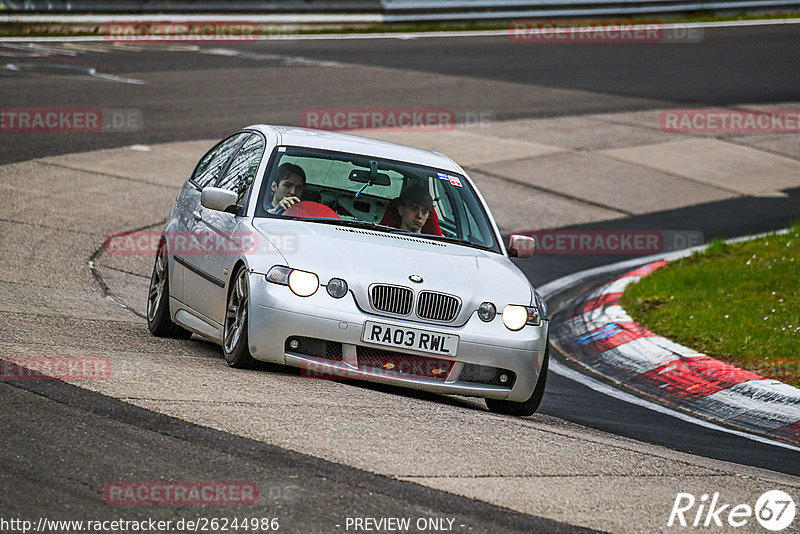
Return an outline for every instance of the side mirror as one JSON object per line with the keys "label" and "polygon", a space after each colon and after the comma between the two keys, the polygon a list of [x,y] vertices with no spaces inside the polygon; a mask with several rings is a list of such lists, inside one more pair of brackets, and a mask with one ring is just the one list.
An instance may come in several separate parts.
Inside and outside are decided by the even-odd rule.
{"label": "side mirror", "polygon": [[533,237],[514,234],[509,237],[508,249],[510,257],[527,258],[533,255],[535,247],[535,240]]}
{"label": "side mirror", "polygon": [[227,212],[235,211],[238,200],[238,196],[235,192],[225,189],[213,187],[205,187],[201,193],[201,205],[212,210]]}

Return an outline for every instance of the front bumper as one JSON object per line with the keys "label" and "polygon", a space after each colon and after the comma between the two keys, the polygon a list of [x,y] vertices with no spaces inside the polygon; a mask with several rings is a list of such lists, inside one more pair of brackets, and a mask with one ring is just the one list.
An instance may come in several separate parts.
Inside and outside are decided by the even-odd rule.
{"label": "front bumper", "polygon": [[[439,393],[481,397],[522,402],[531,396],[539,377],[547,342],[547,320],[540,327],[528,326],[515,333],[505,328],[499,315],[491,323],[484,323],[474,313],[468,322],[459,327],[445,326],[398,319],[367,313],[358,308],[352,295],[339,299],[331,298],[322,286],[312,297],[297,297],[288,287],[265,282],[263,275],[251,274],[250,285],[249,333],[250,352],[255,359],[280,363],[302,368],[304,377],[368,380]],[[361,340],[364,323],[368,320],[399,327],[423,329],[459,336],[457,355],[453,358],[368,343]],[[337,347],[335,356],[291,350],[287,343],[288,338],[310,338]],[[402,365],[375,365],[375,354],[397,363],[396,354],[401,364],[411,360],[423,368],[436,368],[437,376],[426,376],[424,372],[403,372]],[[511,386],[475,380],[476,370],[496,369],[512,377]]]}

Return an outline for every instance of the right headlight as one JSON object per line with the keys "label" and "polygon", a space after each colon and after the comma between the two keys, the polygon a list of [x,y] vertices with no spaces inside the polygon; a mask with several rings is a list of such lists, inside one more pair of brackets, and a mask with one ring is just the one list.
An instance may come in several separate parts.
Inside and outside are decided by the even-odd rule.
{"label": "right headlight", "polygon": [[275,266],[270,269],[265,278],[271,282],[282,285],[287,285],[297,296],[306,297],[313,295],[319,287],[319,279],[315,273],[294,269],[283,266]]}
{"label": "right headlight", "polygon": [[315,273],[298,270],[294,270],[289,274],[288,281],[289,288],[297,295],[303,297],[307,297],[313,295],[319,287],[319,279]]}
{"label": "right headlight", "polygon": [[515,331],[521,330],[526,325],[531,325],[536,326],[541,325],[541,315],[538,307],[534,306],[510,305],[505,306],[502,315],[503,324],[510,330]]}

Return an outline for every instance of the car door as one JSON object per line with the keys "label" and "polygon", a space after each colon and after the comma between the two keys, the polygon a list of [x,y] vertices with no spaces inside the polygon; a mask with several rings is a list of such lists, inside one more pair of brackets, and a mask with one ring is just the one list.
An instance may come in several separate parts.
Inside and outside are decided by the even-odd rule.
{"label": "car door", "polygon": [[177,223],[175,232],[167,236],[172,245],[171,252],[173,259],[173,271],[170,275],[172,296],[192,307],[190,296],[201,290],[206,282],[199,264],[202,260],[197,253],[201,250],[197,232],[198,221],[202,218],[202,207],[200,203],[200,195],[203,188],[216,183],[239,146],[249,136],[249,132],[240,132],[221,141],[205,154],[198,163],[190,179],[186,181],[176,200]]}
{"label": "car door", "polygon": [[[223,322],[227,296],[226,281],[231,275],[230,271],[240,252],[254,241],[246,232],[238,231],[244,218],[242,213],[230,213],[213,210],[201,207],[201,216],[196,223],[197,233],[205,238],[202,254],[198,256],[198,266],[205,274],[204,289],[192,294],[192,307],[213,321],[221,324]],[[216,187],[234,191],[237,195],[237,205],[244,209],[250,190],[263,156],[265,145],[264,137],[257,133],[252,133],[242,144],[216,183]]]}

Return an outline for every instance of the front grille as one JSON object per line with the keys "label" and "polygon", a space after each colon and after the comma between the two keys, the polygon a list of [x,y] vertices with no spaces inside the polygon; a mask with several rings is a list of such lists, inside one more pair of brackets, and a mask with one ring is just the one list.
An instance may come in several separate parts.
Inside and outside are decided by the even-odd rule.
{"label": "front grille", "polygon": [[[511,371],[498,368],[467,363],[463,367],[459,375],[459,380],[469,382],[502,386],[511,388],[515,380],[515,373]],[[506,374],[509,379],[503,384],[499,378],[501,374]]]}
{"label": "front grille", "polygon": [[408,288],[398,286],[382,285],[374,285],[371,289],[370,295],[372,307],[376,310],[399,315],[407,315],[411,312],[413,303],[413,291]]}
{"label": "front grille", "polygon": [[[337,342],[306,337],[294,336],[286,339],[285,346],[285,351],[289,352],[318,358],[336,361],[342,361],[342,344]],[[293,340],[299,341],[299,347],[296,349],[292,349],[289,343]]]}
{"label": "front grille", "polygon": [[420,318],[439,321],[452,321],[456,316],[459,310],[460,304],[459,299],[449,295],[426,291],[420,293],[417,305],[417,314]]}
{"label": "front grille", "polygon": [[390,375],[396,374],[437,379],[444,381],[452,368],[453,362],[448,360],[411,355],[386,350],[357,346],[358,366],[366,371],[374,373],[378,371],[382,374]]}

